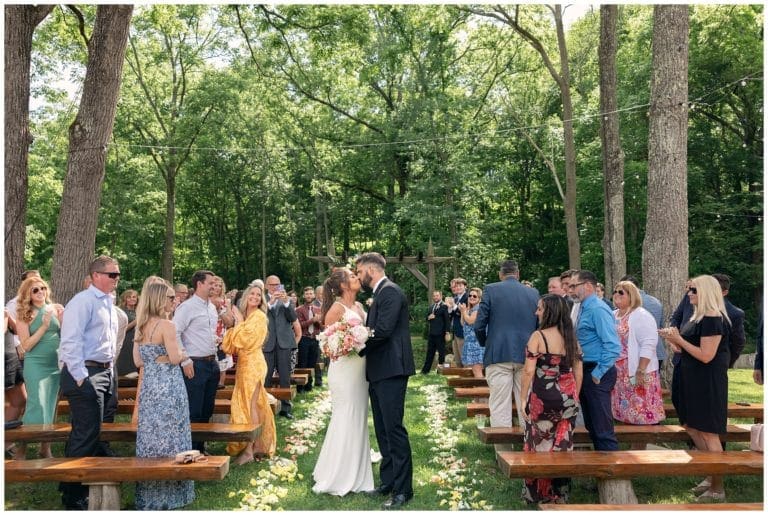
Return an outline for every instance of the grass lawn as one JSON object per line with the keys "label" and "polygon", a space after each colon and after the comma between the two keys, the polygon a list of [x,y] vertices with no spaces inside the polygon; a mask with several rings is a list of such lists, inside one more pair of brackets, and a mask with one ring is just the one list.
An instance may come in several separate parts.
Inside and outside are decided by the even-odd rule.
{"label": "grass lawn", "polygon": [[[476,436],[474,422],[465,417],[466,400],[453,398],[445,383],[445,378],[434,373],[427,376],[419,374],[411,378],[406,405],[406,426],[409,432],[413,452],[415,497],[408,505],[409,510],[447,510],[448,503],[441,504],[441,500],[477,491],[475,501],[483,500],[495,510],[529,510],[520,497],[522,481],[504,479],[496,466],[492,446],[482,444]],[[308,420],[317,431],[315,447],[298,456],[296,462],[301,479],[297,477],[291,482],[273,478],[272,483],[286,488],[286,496],[275,499],[272,509],[297,510],[379,510],[382,500],[374,500],[360,493],[341,498],[312,494],[312,470],[321,445],[327,418]],[[237,491],[255,491],[254,483],[269,469],[269,463],[261,462],[239,467],[233,466],[225,479],[219,482],[198,482],[196,486],[197,500],[186,509],[227,511],[237,509],[243,496]],[[683,503],[694,501],[689,489],[700,481],[700,477],[635,478],[633,484],[640,503]],[[5,484],[4,506],[6,510],[62,510],[56,485],[52,483]],[[759,502],[763,500],[763,478],[758,476],[733,476],[726,478],[726,490],[729,502]],[[750,370],[733,370],[728,373],[730,378],[729,395],[731,401],[763,403],[763,390],[752,382]],[[571,503],[599,503],[595,480],[590,479],[575,479],[572,486]],[[319,397],[326,395],[324,389],[297,396],[294,406],[295,422],[306,417]],[[445,447],[447,441],[455,450],[453,457],[463,457],[461,471],[452,477],[455,485],[437,484],[436,477],[445,476],[445,459],[452,461]],[[277,417],[278,453],[287,457],[284,437],[289,434],[291,421]],[[448,394],[444,411],[428,407],[436,398],[425,389],[426,385],[436,385]],[[129,510],[133,507],[133,485],[125,485],[122,489],[122,505]],[[414,337],[414,351],[418,370],[424,355],[424,341]],[[133,445],[128,443],[112,443],[113,448],[121,455],[133,455]],[[225,443],[211,443],[208,448],[215,454],[224,454]],[[63,444],[54,444],[54,455],[63,456]],[[377,449],[372,423],[369,419],[372,446]],[[729,444],[729,449],[743,448],[747,445]],[[29,456],[37,455],[35,445]],[[434,417],[442,418],[436,427]],[[374,464],[374,474],[377,479],[377,468]]]}

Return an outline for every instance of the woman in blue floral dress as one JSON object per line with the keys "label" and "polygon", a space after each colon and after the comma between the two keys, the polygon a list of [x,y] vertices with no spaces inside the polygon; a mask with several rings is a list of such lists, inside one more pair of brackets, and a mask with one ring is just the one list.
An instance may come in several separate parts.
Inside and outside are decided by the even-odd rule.
{"label": "woman in blue floral dress", "polygon": [[478,288],[470,288],[468,296],[468,305],[463,304],[459,304],[459,309],[461,312],[461,321],[464,334],[464,342],[461,359],[462,364],[471,367],[473,372],[473,377],[483,377],[483,370],[484,348],[480,346],[473,325],[476,319],[480,301],[482,297],[482,290]]}
{"label": "woman in blue floral dress", "polygon": [[[582,377],[581,353],[578,345],[570,316],[570,309],[565,299],[557,295],[547,294],[539,300],[536,312],[539,322],[539,329],[532,334],[528,342],[521,386],[522,397],[528,399],[524,410],[525,428],[523,450],[527,452],[548,452],[571,451],[573,447],[572,435],[579,409],[578,398]],[[525,478],[524,483],[523,498],[530,503],[567,503],[570,478]]]}
{"label": "woman in blue floral dress", "polygon": [[[175,292],[169,284],[158,283],[147,286],[142,292],[137,309],[136,335],[133,352],[136,365],[143,368],[143,380],[141,384],[136,447],[136,457],[173,457],[178,453],[192,448],[187,392],[184,385],[180,364],[188,358],[178,343],[174,323],[165,317],[174,307]],[[145,481],[136,483],[135,505],[138,510],[168,510],[182,507],[191,503],[195,497],[193,480],[175,481]]]}

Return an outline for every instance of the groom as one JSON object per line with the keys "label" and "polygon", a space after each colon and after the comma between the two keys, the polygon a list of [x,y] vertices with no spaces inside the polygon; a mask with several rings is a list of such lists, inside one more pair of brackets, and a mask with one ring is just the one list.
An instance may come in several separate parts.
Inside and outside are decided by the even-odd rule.
{"label": "groom", "polygon": [[368,381],[375,431],[382,458],[380,466],[380,486],[373,491],[374,495],[391,495],[383,505],[383,509],[396,509],[401,507],[413,497],[412,478],[412,456],[407,431],[403,424],[404,408],[408,379],[415,371],[409,331],[409,320],[407,300],[400,287],[388,279],[384,273],[386,262],[383,256],[374,252],[362,254],[356,261],[356,273],[362,284],[373,291],[373,298],[366,324],[373,332],[361,354],[366,356],[366,377]]}

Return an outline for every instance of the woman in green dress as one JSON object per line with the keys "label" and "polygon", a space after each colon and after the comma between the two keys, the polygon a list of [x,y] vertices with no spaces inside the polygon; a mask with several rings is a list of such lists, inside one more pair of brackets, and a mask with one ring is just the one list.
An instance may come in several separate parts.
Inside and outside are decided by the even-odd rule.
{"label": "woman in green dress", "polygon": [[[25,424],[53,424],[59,388],[60,374],[58,366],[58,351],[60,340],[60,318],[64,308],[59,304],[52,304],[50,298],[50,289],[45,281],[37,277],[30,277],[21,284],[18,295],[17,316],[16,328],[23,349],[25,353],[23,375],[28,395],[26,408],[22,419]],[[40,443],[40,458],[52,457],[49,443]],[[19,457],[23,459],[23,453],[19,453]]]}

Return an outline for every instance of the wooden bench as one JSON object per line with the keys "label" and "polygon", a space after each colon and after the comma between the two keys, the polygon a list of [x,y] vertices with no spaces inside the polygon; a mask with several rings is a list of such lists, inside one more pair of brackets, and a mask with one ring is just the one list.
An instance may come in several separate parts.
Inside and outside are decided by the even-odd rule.
{"label": "wooden bench", "polygon": [[613,511],[679,511],[683,510],[688,511],[763,511],[763,503],[734,503],[698,504],[597,504],[562,504],[547,503],[539,505],[539,509],[546,511],[560,511],[564,510],[571,511],[604,511],[608,510]]}
{"label": "wooden bench", "polygon": [[[618,441],[623,442],[647,444],[656,444],[674,442],[686,442],[691,439],[684,427],[679,425],[616,425],[614,429]],[[509,443],[522,444],[524,436],[523,431],[520,426],[514,427],[488,427],[478,428],[478,434],[481,441],[487,444]],[[750,442],[750,424],[732,424],[727,426],[727,432],[720,436],[722,440],[730,442]],[[573,434],[573,443],[592,443],[586,428],[582,427],[576,427]]]}
{"label": "wooden bench", "polygon": [[[129,399],[136,399],[137,389],[134,387],[122,387],[118,389],[118,400]],[[234,389],[231,387],[227,387],[222,389],[217,389],[215,397],[217,399],[231,399]]]}
{"label": "wooden bench", "polygon": [[486,386],[475,386],[473,387],[458,387],[454,389],[454,393],[455,397],[460,398],[488,398],[490,388]]}
{"label": "wooden bench", "polygon": [[74,458],[54,458],[16,461],[12,460],[5,460],[5,482],[40,482],[51,481],[80,482],[89,486],[89,510],[120,510],[120,486],[121,482],[151,480],[191,480],[202,481],[223,479],[229,471],[229,456],[208,456],[207,461],[178,465],[170,458],[92,457]]}
{"label": "wooden bench", "polygon": [[[753,419],[755,423],[761,423],[763,420],[763,404],[759,404],[729,403],[727,414],[728,418],[742,418]],[[467,417],[471,418],[478,414],[483,415],[490,416],[489,404],[480,402],[481,403],[468,403],[466,410]],[[664,404],[665,412],[667,418],[677,418],[677,412],[671,404]]]}
{"label": "wooden bench", "polygon": [[[192,441],[251,441],[258,436],[259,428],[252,424],[191,423]],[[5,442],[62,442],[67,440],[71,431],[71,425],[63,423],[48,425],[39,424],[23,425],[17,428],[5,431]],[[100,441],[115,441],[136,442],[137,425],[128,423],[103,423],[101,427]]]}
{"label": "wooden bench", "polygon": [[294,370],[294,374],[299,375],[304,375],[308,376],[308,383],[306,384],[312,384],[315,372],[315,368],[295,368]]}
{"label": "wooden bench", "polygon": [[457,376],[472,377],[473,373],[471,368],[455,367],[437,367],[437,373],[442,375],[451,376]]}
{"label": "wooden bench", "polygon": [[[763,453],[751,451],[733,451],[713,452],[686,450],[645,450],[641,451],[603,451],[547,452],[538,453],[503,451],[497,452],[497,461],[502,471],[507,478],[584,477],[593,477],[597,479],[601,504],[616,504],[616,499],[629,496],[627,491],[616,485],[626,485],[629,478],[643,476],[763,475]],[[625,500],[617,503],[637,503]],[[629,494],[634,495],[629,487]]]}
{"label": "wooden bench", "polygon": [[[308,383],[309,379],[308,375],[304,374],[292,374],[291,376],[290,383],[293,385],[305,385]],[[230,386],[235,384],[235,375],[226,375],[224,384]],[[279,379],[277,376],[273,376],[271,383],[273,385],[279,385]]]}
{"label": "wooden bench", "polygon": [[488,387],[487,381],[485,377],[479,377],[479,378],[467,376],[454,376],[447,379],[447,385],[454,388],[458,387],[462,388],[471,387]]}

